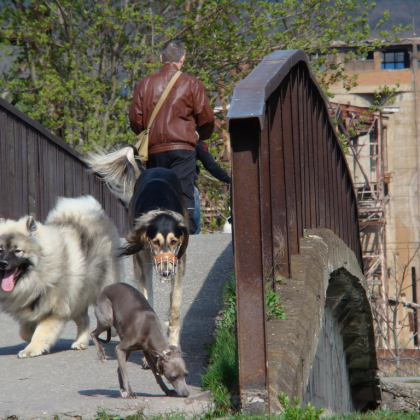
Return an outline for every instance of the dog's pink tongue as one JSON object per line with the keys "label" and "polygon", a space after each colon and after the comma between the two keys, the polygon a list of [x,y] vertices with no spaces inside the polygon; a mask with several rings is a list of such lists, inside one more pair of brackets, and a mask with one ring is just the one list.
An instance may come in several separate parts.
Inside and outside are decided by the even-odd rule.
{"label": "dog's pink tongue", "polygon": [[15,285],[14,279],[15,271],[16,270],[7,270],[6,269],[5,274],[1,283],[1,286],[4,291],[8,292],[12,291]]}

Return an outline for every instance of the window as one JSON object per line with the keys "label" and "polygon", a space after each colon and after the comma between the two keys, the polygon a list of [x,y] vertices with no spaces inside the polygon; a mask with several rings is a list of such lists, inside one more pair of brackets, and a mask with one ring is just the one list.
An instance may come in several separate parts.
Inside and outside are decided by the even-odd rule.
{"label": "window", "polygon": [[381,69],[402,69],[410,67],[409,62],[409,55],[407,51],[403,50],[397,50],[395,51],[389,51],[383,52],[382,57]]}
{"label": "window", "polygon": [[356,60],[361,61],[370,60],[374,60],[374,53],[373,51],[369,51],[365,56],[357,58]]}

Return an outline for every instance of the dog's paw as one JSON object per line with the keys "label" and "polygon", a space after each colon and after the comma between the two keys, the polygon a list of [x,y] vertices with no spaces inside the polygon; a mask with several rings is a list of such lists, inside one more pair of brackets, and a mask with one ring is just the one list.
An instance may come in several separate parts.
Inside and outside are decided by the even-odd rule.
{"label": "dog's paw", "polygon": [[109,359],[108,356],[107,357],[105,353],[101,353],[103,354],[98,353],[98,357],[101,362],[105,362]]}
{"label": "dog's paw", "polygon": [[124,390],[120,390],[121,396],[124,398],[128,398],[133,399],[137,398],[136,394],[132,393],[129,392]]}
{"label": "dog's paw", "polygon": [[75,341],[71,346],[71,349],[76,350],[84,350],[88,348],[88,343],[84,342],[79,342]]}
{"label": "dog's paw", "polygon": [[18,353],[17,357],[21,359],[35,357],[42,355],[43,352],[39,350],[33,349],[28,349],[28,347],[23,350],[22,350]]}

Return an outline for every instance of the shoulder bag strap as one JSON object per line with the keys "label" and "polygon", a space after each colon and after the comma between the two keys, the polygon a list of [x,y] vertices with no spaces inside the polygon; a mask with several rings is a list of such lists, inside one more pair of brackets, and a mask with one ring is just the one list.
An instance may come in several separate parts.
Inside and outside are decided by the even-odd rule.
{"label": "shoulder bag strap", "polygon": [[150,119],[148,125],[148,129],[149,131],[155,118],[163,103],[167,97],[171,89],[182,73],[181,71],[177,71],[168,84],[156,105],[153,111]]}

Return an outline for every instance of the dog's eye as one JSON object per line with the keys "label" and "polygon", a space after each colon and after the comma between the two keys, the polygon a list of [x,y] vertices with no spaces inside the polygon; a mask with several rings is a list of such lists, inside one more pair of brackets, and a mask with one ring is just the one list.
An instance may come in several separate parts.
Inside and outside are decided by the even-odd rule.
{"label": "dog's eye", "polygon": [[23,251],[19,249],[16,249],[15,251],[15,255],[19,255],[23,254]]}
{"label": "dog's eye", "polygon": [[177,240],[173,239],[171,241],[171,245],[175,245],[179,242]]}
{"label": "dog's eye", "polygon": [[178,379],[179,375],[175,375],[171,376],[171,379],[174,380]]}

